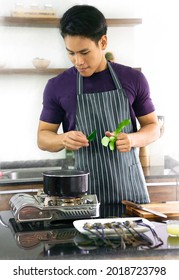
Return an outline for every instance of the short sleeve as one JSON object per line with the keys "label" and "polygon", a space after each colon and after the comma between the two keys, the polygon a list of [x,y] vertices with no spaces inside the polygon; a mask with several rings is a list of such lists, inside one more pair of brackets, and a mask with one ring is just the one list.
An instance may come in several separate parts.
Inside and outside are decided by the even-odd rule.
{"label": "short sleeve", "polygon": [[151,98],[149,85],[147,80],[143,73],[142,73],[138,71],[139,74],[138,75],[136,83],[136,97],[133,104],[133,109],[137,118],[138,117],[145,115],[146,115],[156,110],[155,109],[155,108]]}
{"label": "short sleeve", "polygon": [[55,94],[56,92],[53,86],[53,84],[51,80],[49,80],[44,90],[43,97],[43,106],[42,111],[40,116],[40,120],[50,123],[59,124],[63,121],[64,116],[64,112],[61,106],[57,103]]}

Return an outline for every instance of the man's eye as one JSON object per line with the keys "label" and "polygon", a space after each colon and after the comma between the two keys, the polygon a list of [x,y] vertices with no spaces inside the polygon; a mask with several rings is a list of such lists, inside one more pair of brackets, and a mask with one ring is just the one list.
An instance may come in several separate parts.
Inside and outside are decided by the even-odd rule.
{"label": "man's eye", "polygon": [[[84,52],[81,52],[81,55],[86,55],[90,52],[88,51]],[[74,56],[76,54],[72,52],[68,52],[68,53],[70,56]]]}

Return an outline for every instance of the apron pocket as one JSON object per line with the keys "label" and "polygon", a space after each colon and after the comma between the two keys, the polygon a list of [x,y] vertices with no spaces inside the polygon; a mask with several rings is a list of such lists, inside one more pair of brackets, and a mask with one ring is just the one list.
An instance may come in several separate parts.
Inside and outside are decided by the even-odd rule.
{"label": "apron pocket", "polygon": [[142,168],[140,163],[137,163],[130,166],[129,167],[130,178],[131,184],[131,191],[132,199],[134,202],[141,203],[149,203],[150,201],[148,192],[146,184],[145,179]]}

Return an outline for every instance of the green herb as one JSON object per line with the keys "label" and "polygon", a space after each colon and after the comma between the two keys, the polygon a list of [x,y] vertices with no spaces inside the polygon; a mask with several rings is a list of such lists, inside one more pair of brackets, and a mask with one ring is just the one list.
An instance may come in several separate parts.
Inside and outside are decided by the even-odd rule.
{"label": "green herb", "polygon": [[101,142],[103,146],[107,147],[109,145],[110,150],[113,151],[115,149],[115,145],[117,138],[118,134],[121,132],[124,127],[130,124],[130,120],[128,119],[125,120],[118,124],[117,128],[116,129],[114,132],[114,136],[109,137],[105,136],[102,138]]}
{"label": "green herb", "polygon": [[107,147],[110,141],[110,138],[106,136],[103,137],[101,142],[103,146]]}
{"label": "green herb", "polygon": [[89,142],[93,141],[95,139],[96,135],[96,130],[94,130],[87,138]]}
{"label": "green herb", "polygon": [[131,120],[127,119],[118,124],[118,126],[116,130],[114,132],[115,137],[116,136],[121,132],[123,128],[130,124],[130,121]]}
{"label": "green herb", "polygon": [[110,137],[109,146],[109,147],[112,152],[115,148],[115,144],[117,137]]}

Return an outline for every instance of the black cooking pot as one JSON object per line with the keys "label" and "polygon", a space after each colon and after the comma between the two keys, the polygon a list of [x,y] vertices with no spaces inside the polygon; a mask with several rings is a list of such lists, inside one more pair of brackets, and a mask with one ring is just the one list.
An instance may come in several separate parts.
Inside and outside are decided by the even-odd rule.
{"label": "black cooking pot", "polygon": [[77,197],[86,193],[87,193],[88,189],[88,179],[89,173],[84,171],[78,170],[53,170],[51,171],[47,171],[43,173],[44,192],[49,195],[53,196],[66,197]]}

